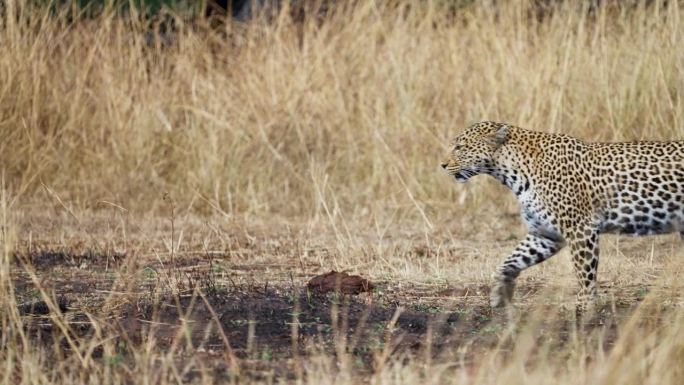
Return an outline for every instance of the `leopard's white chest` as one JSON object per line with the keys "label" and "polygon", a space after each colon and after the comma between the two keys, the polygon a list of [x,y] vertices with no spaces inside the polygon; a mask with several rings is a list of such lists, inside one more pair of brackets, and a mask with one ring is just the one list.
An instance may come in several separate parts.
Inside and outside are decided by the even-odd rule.
{"label": "leopard's white chest", "polygon": [[556,225],[557,221],[553,214],[532,188],[531,188],[516,194],[521,208],[521,214],[523,221],[531,232],[553,239],[561,239],[562,235]]}

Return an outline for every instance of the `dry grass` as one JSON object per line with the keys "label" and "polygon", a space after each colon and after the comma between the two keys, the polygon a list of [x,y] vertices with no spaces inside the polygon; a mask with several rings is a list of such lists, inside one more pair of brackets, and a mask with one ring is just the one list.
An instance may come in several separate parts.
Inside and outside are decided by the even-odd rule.
{"label": "dry grass", "polygon": [[0,130],[4,172],[11,191],[30,195],[47,187],[72,206],[97,208],[103,199],[133,210],[163,209],[162,194],[169,191],[181,206],[212,213],[216,210],[203,197],[228,214],[274,215],[338,219],[393,214],[421,219],[425,215],[445,217],[460,211],[453,201],[481,206],[495,195],[478,183],[460,190],[441,180],[437,165],[444,152],[446,139],[470,122],[488,119],[504,121],[535,129],[569,133],[589,139],[681,138],[682,51],[677,46],[683,35],[677,6],[627,11],[603,8],[592,13],[569,6],[539,22],[527,15],[525,1],[493,9],[473,6],[460,10],[453,21],[431,2],[412,7],[400,2],[392,6],[364,2],[321,23],[313,19],[295,25],[282,18],[278,24],[230,25],[222,33],[182,25],[173,46],[166,48],[148,46],[143,23],[108,16],[66,27],[59,22],[25,10],[19,24],[5,24],[0,45]]}
{"label": "dry grass", "polygon": [[[468,123],[490,118],[540,130],[569,133],[589,140],[683,139],[684,56],[679,5],[584,8],[569,3],[540,18],[526,1],[511,1],[494,9],[475,4],[446,13],[441,2],[362,2],[327,16],[292,23],[285,11],[269,22],[229,24],[219,31],[179,20],[170,44],[151,41],[146,21],[109,14],[72,24],[16,1],[6,1],[10,14],[0,25],[0,192],[0,384],[292,382],[308,383],[677,384],[684,382],[684,316],[681,279],[683,252],[678,238],[602,238],[601,282],[606,304],[578,333],[571,312],[563,309],[575,288],[565,253],[521,276],[517,315],[492,314],[486,306],[487,286],[500,258],[523,234],[512,195],[484,177],[456,187],[437,169],[448,138]],[[310,276],[332,268],[360,273],[379,283],[380,290],[364,298],[309,298],[299,290]],[[40,301],[49,310],[45,316],[27,315],[25,304]],[[57,311],[66,297],[69,311]]]}

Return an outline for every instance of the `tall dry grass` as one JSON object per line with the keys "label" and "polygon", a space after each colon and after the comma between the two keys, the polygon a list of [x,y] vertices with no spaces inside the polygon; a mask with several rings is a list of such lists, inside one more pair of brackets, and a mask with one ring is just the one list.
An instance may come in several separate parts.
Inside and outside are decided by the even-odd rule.
{"label": "tall dry grass", "polygon": [[329,15],[292,22],[286,10],[270,22],[230,23],[220,31],[179,20],[171,43],[154,44],[145,20],[118,17],[112,12],[73,24],[12,0],[18,17],[4,19],[0,32],[0,164],[10,189],[23,200],[62,201],[79,208],[97,207],[99,201],[112,202],[131,209],[160,210],[163,192],[199,212],[219,210],[232,214],[311,217],[387,215],[393,213],[422,220],[458,209],[452,201],[478,206],[494,197],[480,181],[458,190],[437,170],[449,137],[471,122],[487,119],[504,121],[539,130],[569,133],[589,140],[672,139],[684,137],[681,121],[684,53],[680,48],[683,30],[679,5],[590,8],[568,2],[544,17],[537,18],[529,1],[514,1],[492,7],[477,3],[450,13],[443,9],[445,2],[362,2]]}
{"label": "tall dry grass", "polygon": [[[65,315],[53,311],[54,344],[33,342],[18,312],[12,273],[22,261],[13,261],[14,250],[26,235],[14,218],[52,204],[68,212],[114,206],[130,212],[168,215],[168,192],[179,211],[294,220],[302,219],[330,223],[336,235],[345,233],[349,220],[386,226],[398,222],[429,226],[459,215],[515,207],[509,193],[501,204],[502,189],[479,179],[456,189],[437,168],[449,137],[469,123],[489,118],[540,130],[569,133],[589,140],[682,139],[684,60],[679,3],[591,8],[567,2],[542,18],[533,12],[531,2],[513,1],[493,7],[478,3],[447,13],[440,1],[362,2],[329,15],[292,22],[286,10],[272,20],[246,24],[228,23],[222,31],[179,19],[172,39],[151,40],[147,21],[109,13],[75,23],[16,1],[5,1],[11,15],[0,24],[0,172],[3,178],[0,217],[0,384],[145,383],[178,383],[187,379],[176,361],[186,347],[179,333],[171,351],[162,351],[153,340],[130,349],[128,362],[116,362],[118,343],[105,333],[107,321],[93,317],[94,332],[75,343]],[[543,309],[503,340],[501,347],[480,353],[478,363],[396,356],[378,349],[376,371],[360,374],[344,364],[355,358],[341,347],[336,355],[315,351],[304,358],[302,383],[351,383],[558,384],[680,384],[684,379],[684,312],[677,294],[683,287],[675,271],[663,274],[640,309],[614,327],[585,335],[569,329],[566,343],[538,338],[544,324],[557,325]],[[196,383],[219,382],[210,372],[199,372]],[[56,301],[48,291],[36,295],[56,310]],[[380,256],[392,261],[393,248],[379,245]],[[469,269],[482,259],[440,269]],[[609,332],[618,334],[609,350],[603,345]],[[115,361],[91,358],[96,348]],[[201,359],[188,360],[189,370],[201,369]],[[231,362],[231,373],[239,373],[241,362]],[[39,278],[30,276],[37,288],[42,287]],[[477,229],[490,225],[464,223]]]}

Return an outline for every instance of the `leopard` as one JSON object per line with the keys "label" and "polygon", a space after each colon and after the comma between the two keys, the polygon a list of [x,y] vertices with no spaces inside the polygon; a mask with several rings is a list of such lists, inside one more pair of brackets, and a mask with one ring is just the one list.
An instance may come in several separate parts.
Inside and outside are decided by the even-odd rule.
{"label": "leopard", "polygon": [[569,135],[531,130],[504,123],[485,121],[468,126],[450,142],[448,156],[439,164],[449,176],[462,183],[478,175],[489,175],[511,190],[516,196],[527,232],[526,236],[504,260],[495,274],[495,283],[490,292],[491,307],[506,307],[512,303],[516,279],[523,270],[546,261],[568,244],[575,276],[578,282],[576,309],[581,313],[595,307],[597,296],[597,274],[599,262],[599,235],[606,233],[637,236],[676,233],[684,240],[684,141],[590,142]]}

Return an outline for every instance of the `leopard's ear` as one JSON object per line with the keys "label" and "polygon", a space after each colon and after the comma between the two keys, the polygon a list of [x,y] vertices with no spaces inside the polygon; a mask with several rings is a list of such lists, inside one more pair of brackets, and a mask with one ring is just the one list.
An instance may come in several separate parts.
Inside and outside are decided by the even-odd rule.
{"label": "leopard's ear", "polygon": [[501,146],[502,145],[508,140],[509,136],[510,126],[503,124],[496,131],[492,140],[493,144],[497,146]]}

